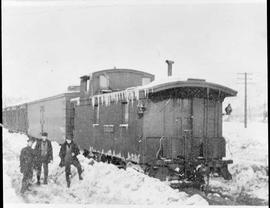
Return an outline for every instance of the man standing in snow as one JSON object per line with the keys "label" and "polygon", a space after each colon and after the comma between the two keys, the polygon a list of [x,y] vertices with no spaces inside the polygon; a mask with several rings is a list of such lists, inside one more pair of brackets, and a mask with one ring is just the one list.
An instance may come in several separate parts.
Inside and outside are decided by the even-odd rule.
{"label": "man standing in snow", "polygon": [[231,104],[227,104],[229,105],[225,108],[226,115],[231,115],[232,111],[232,109]]}
{"label": "man standing in snow", "polygon": [[31,185],[30,182],[32,180],[33,174],[33,159],[35,154],[33,149],[32,148],[33,142],[34,144],[34,140],[32,137],[29,137],[28,141],[27,139],[27,147],[25,147],[21,150],[20,159],[20,170],[23,175],[21,191],[22,194],[24,194],[26,190],[30,190],[29,187]]}
{"label": "man standing in snow", "polygon": [[40,185],[40,179],[42,166],[43,166],[44,174],[44,184],[47,184],[48,172],[48,163],[50,163],[53,159],[53,152],[51,142],[52,141],[48,140],[48,134],[45,132],[43,132],[42,135],[42,139],[37,141],[36,148],[35,146],[36,155],[36,159],[37,177],[37,184]]}
{"label": "man standing in snow", "polygon": [[77,158],[77,156],[80,152],[78,147],[76,143],[74,143],[72,138],[67,137],[66,140],[61,146],[60,150],[59,155],[61,159],[60,165],[61,167],[65,166],[66,179],[67,183],[67,187],[70,187],[70,181],[71,169],[71,165],[74,165],[77,169],[79,177],[79,181],[83,179],[81,175],[82,173],[82,169],[79,161]]}

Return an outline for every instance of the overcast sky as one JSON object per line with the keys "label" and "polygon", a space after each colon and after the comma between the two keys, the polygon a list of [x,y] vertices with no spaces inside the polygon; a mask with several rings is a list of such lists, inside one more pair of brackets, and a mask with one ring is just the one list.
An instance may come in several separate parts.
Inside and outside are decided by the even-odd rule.
{"label": "overcast sky", "polygon": [[141,70],[155,74],[157,79],[166,76],[167,70],[165,59],[174,60],[173,75],[185,78],[203,78],[209,81],[219,83],[238,90],[241,96],[243,86],[236,83],[237,72],[252,72],[253,80],[256,91],[250,92],[254,99],[259,95],[264,103],[266,99],[267,50],[266,7],[264,1],[233,1],[239,3],[228,3],[228,1],[215,1],[215,4],[210,1],[171,1],[167,4],[161,4],[162,1],[142,1],[138,4],[126,4],[131,1],[95,1],[59,1],[55,2],[42,0],[22,1],[3,1],[2,12],[2,54],[3,94],[7,97],[23,97],[31,100],[57,94],[65,91],[68,85],[79,85],[79,77],[94,71],[116,67]]}

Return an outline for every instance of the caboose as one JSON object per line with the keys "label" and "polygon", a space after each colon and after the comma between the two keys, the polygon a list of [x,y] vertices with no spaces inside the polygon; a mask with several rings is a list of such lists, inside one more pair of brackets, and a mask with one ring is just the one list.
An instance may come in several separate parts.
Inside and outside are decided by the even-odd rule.
{"label": "caboose", "polygon": [[109,161],[121,161],[125,163],[130,162],[141,165],[148,174],[163,180],[170,178],[189,179],[196,177],[198,169],[217,173],[227,179],[232,178],[226,166],[233,161],[224,160],[226,143],[222,135],[222,102],[227,97],[236,96],[237,92],[227,87],[197,79],[180,80],[171,76],[173,62],[168,61],[168,78],[162,81],[154,81],[154,75],[140,71],[127,69],[112,69],[100,71],[81,77],[80,97],[73,101],[75,108],[75,139],[81,148],[95,155],[105,158]]}

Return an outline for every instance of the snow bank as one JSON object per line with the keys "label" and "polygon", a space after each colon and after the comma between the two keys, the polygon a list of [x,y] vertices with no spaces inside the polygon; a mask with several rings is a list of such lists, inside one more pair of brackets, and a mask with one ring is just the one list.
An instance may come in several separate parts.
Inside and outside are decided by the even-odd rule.
{"label": "snow bank", "polygon": [[18,178],[18,175],[20,175],[19,162],[19,156],[21,149],[26,143],[27,137],[23,135],[18,134],[14,134],[13,141],[17,141],[16,142],[12,142],[11,138],[11,134],[9,134],[4,128],[3,135],[4,135],[3,140],[3,191],[4,189],[3,195],[3,199],[5,203],[19,203],[23,202],[23,199],[18,195],[20,188],[14,189],[13,187],[18,185],[20,182],[21,178]]}
{"label": "snow bank", "polygon": [[[72,172],[71,187],[68,189],[66,185],[64,168],[59,168],[60,159],[58,155],[60,147],[58,143],[53,142],[54,161],[49,166],[49,174],[48,185],[34,186],[24,200],[31,203],[69,203],[92,204],[130,204],[151,205],[155,204],[172,205],[208,205],[207,201],[197,194],[191,196],[183,192],[180,192],[169,187],[166,183],[150,177],[136,171],[130,167],[125,170],[119,169],[113,165],[95,162],[85,158],[81,155],[78,157],[84,170],[83,174],[84,180],[80,181],[77,174],[77,170],[72,166]],[[4,170],[6,182],[4,192],[4,201],[7,203],[14,203],[14,197],[20,202],[23,200],[18,196],[21,185],[22,174],[19,171],[19,157],[20,151],[26,144],[27,136],[16,134],[10,134],[4,129],[4,150]]]}
{"label": "snow bank", "polygon": [[268,138],[267,123],[252,122],[248,124],[248,128],[245,129],[243,123],[235,122],[224,122],[223,129],[223,134],[226,140],[227,145],[226,149],[227,159],[233,159],[233,164],[229,166],[229,170],[233,177],[232,181],[227,181],[220,179],[213,178],[210,182],[210,185],[214,188],[221,189],[224,194],[227,194],[235,198],[239,197],[241,195],[247,195],[247,196],[264,200],[268,202]]}

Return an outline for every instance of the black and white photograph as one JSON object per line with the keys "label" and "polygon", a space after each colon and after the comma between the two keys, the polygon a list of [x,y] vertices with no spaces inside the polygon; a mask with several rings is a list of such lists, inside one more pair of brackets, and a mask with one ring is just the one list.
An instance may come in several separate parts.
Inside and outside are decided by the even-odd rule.
{"label": "black and white photograph", "polygon": [[267,0],[95,0],[2,0],[2,119],[1,123],[2,143],[3,203],[5,207],[94,207],[107,206],[135,207],[227,206],[269,206],[268,140]]}

